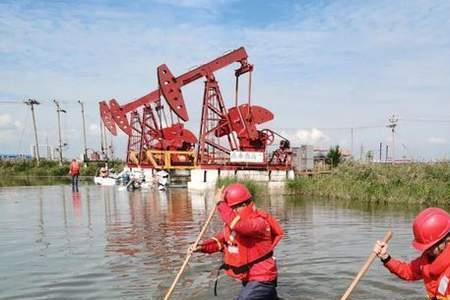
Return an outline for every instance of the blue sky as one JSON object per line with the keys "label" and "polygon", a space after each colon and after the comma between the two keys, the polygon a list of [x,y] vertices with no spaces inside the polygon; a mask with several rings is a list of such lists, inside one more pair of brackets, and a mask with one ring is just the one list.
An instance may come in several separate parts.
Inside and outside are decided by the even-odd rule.
{"label": "blue sky", "polygon": [[[181,74],[193,66],[207,62],[229,50],[244,46],[255,69],[253,77],[253,101],[274,111],[275,119],[267,125],[290,137],[294,145],[310,142],[321,148],[336,144],[351,149],[351,128],[353,128],[353,152],[358,158],[361,151],[377,150],[379,143],[390,143],[390,130],[384,127],[393,113],[399,116],[397,140],[398,155],[420,160],[450,158],[450,1],[320,1],[156,0],[143,1],[1,1],[0,7],[0,152],[14,153],[28,151],[33,140],[30,111],[25,105],[10,103],[30,98],[38,99],[42,103],[37,109],[37,123],[40,141],[55,145],[57,140],[55,107],[51,100],[57,98],[68,112],[63,119],[64,139],[69,145],[66,155],[73,156],[79,153],[82,145],[80,108],[76,101],[81,100],[86,104],[89,148],[99,148],[97,102],[114,97],[123,104],[156,88],[156,66],[167,63],[174,74]],[[199,81],[183,88],[191,120],[187,126],[197,132],[203,83]],[[234,84],[233,66],[217,73],[226,102],[232,104]],[[118,154],[125,154],[126,139],[122,133],[114,141]]]}

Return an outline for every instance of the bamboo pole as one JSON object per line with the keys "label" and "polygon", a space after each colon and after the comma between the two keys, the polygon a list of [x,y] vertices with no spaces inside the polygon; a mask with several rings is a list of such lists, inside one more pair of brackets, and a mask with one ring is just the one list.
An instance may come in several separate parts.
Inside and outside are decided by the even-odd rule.
{"label": "bamboo pole", "polygon": [[[365,264],[361,269],[354,279],[351,284],[348,288],[345,293],[342,297],[341,300],[347,300],[350,295],[357,285],[358,283],[365,274],[376,257],[376,255],[373,251],[368,258]],[[387,231],[383,239],[384,243],[388,243],[392,237],[392,233],[391,231]]]}
{"label": "bamboo pole", "polygon": [[[221,187],[217,192],[215,198],[216,202],[211,210],[209,215],[206,221],[197,238],[192,246],[192,249],[195,249],[200,241],[208,226],[211,221],[216,209],[216,203],[219,201],[222,194],[223,187]],[[191,257],[193,252],[192,251],[188,251],[188,253],[184,261],[171,286],[166,294],[164,298],[164,300],[168,300],[173,292],[177,283],[185,269]]]}

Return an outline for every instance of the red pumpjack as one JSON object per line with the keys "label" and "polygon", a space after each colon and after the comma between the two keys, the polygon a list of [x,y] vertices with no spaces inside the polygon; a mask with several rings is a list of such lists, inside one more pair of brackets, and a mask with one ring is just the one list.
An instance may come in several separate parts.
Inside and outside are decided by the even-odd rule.
{"label": "red pumpjack", "polygon": [[[159,88],[122,106],[114,99],[99,102],[100,114],[104,125],[113,135],[117,135],[116,125],[128,135],[127,163],[130,167],[187,169],[196,167],[213,169],[246,169],[287,170],[291,168],[291,158],[292,154],[289,141],[269,128],[260,130],[256,126],[274,119],[274,115],[268,109],[251,104],[251,86],[253,66],[247,62],[248,56],[245,49],[241,47],[181,75],[176,78],[165,64],[158,66],[157,71]],[[205,82],[199,138],[184,126],[189,119],[181,87],[202,78]],[[239,63],[240,67],[235,70],[236,84],[234,106],[227,109],[213,73],[233,63]],[[238,105],[239,80],[240,76],[249,73],[248,96],[248,103]],[[280,147],[269,156],[266,152],[266,147],[274,142],[276,136],[280,137]],[[169,106],[163,106],[162,97]]]}

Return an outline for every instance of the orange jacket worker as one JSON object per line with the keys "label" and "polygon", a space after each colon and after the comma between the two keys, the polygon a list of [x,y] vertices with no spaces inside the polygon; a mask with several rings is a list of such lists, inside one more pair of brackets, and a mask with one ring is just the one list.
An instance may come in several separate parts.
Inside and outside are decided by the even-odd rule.
{"label": "orange jacket worker", "polygon": [[387,252],[387,244],[378,240],[373,250],[381,259],[387,269],[400,278],[408,281],[423,280],[427,293],[427,299],[436,300],[450,299],[450,286],[449,282],[450,276],[450,216],[445,210],[438,208],[427,208],[418,214],[415,219],[413,226],[414,239],[412,242],[412,246],[422,253],[419,257],[410,262],[405,262],[392,258]]}
{"label": "orange jacket worker", "polygon": [[75,159],[72,159],[69,169],[69,174],[71,175],[72,179],[72,191],[74,192],[78,192],[78,184],[80,172],[80,167],[78,163]]}
{"label": "orange jacket worker", "polygon": [[241,281],[243,286],[236,300],[268,299],[278,299],[276,290],[277,274],[277,266],[273,254],[273,250],[283,236],[284,232],[275,218],[268,213],[257,209],[249,191],[245,186],[239,183],[234,183],[225,188],[223,195],[223,201],[219,202],[217,208],[220,216],[224,223],[223,231],[202,243],[195,251],[200,251],[206,253],[214,253],[220,251],[224,253],[224,262],[220,269],[224,269],[227,275]]}

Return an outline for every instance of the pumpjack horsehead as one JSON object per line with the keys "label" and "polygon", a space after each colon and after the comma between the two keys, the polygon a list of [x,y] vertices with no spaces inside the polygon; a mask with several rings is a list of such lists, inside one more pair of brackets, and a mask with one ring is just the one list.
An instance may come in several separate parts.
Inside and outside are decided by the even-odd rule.
{"label": "pumpjack horsehead", "polygon": [[[270,158],[264,157],[263,162],[255,163],[250,167],[259,168],[288,169],[291,165],[289,141],[270,129],[259,130],[257,126],[273,119],[274,115],[267,109],[251,103],[251,78],[253,67],[247,60],[248,56],[245,49],[241,47],[181,75],[176,78],[165,63],[157,68],[158,89],[121,106],[116,99],[99,102],[100,114],[104,125],[113,135],[117,135],[116,124],[128,137],[127,165],[155,168],[170,161],[170,165],[188,168],[196,165],[207,168],[230,168],[239,167],[239,163],[230,163],[230,155],[234,150],[248,155],[265,153],[266,147],[274,142],[275,136],[281,137],[280,148],[276,150]],[[200,128],[198,137],[184,126],[189,120],[187,109],[181,88],[199,79],[205,79],[204,92]],[[214,77],[215,72],[234,63],[240,63],[239,68],[235,70],[236,84],[234,107],[226,108],[218,83]],[[239,76],[249,73],[248,96],[248,103],[238,104]],[[161,97],[167,102],[168,107],[164,106]]]}

